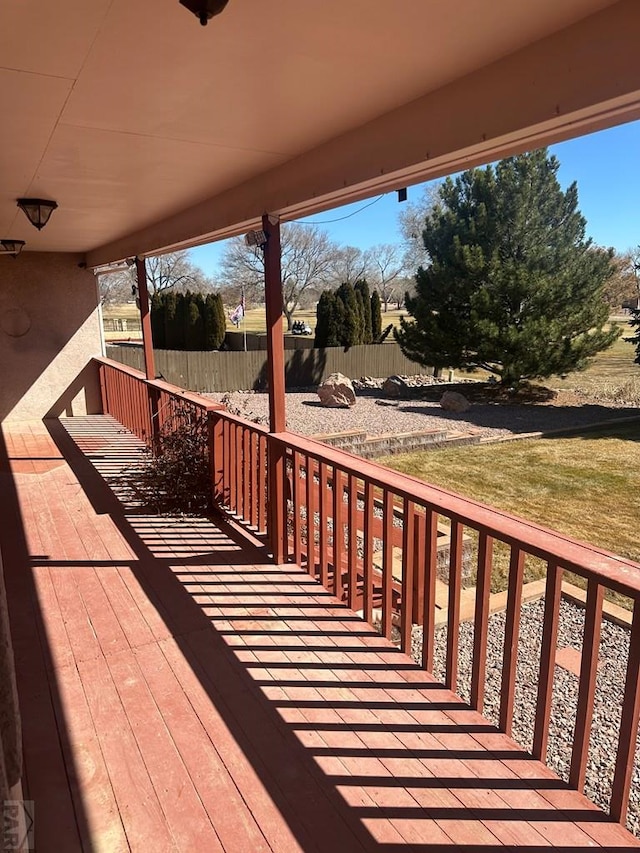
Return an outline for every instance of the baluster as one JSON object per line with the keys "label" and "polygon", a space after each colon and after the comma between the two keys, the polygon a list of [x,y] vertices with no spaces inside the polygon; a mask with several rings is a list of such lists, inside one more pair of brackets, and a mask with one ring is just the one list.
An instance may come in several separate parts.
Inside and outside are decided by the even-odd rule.
{"label": "baluster", "polygon": [[634,603],[633,620],[630,637],[623,704],[615,769],[610,806],[611,817],[621,823],[625,822],[628,806],[630,789],[636,749],[640,711],[640,604],[637,599]]}
{"label": "baluster", "polygon": [[258,436],[258,454],[259,458],[258,465],[258,478],[259,482],[258,493],[258,528],[261,533],[265,533],[267,528],[267,502],[268,498],[267,491],[267,462],[268,456],[267,439],[266,435],[262,434]]}
{"label": "baluster", "polygon": [[478,550],[474,629],[472,670],[471,693],[471,705],[482,714],[484,703],[487,645],[493,550],[493,539],[483,530],[479,535]]}
{"label": "baluster", "polygon": [[242,517],[245,522],[250,523],[251,517],[251,489],[252,467],[252,460],[250,450],[250,443],[251,433],[249,429],[242,427],[243,456],[243,484],[244,488],[243,501],[243,512]]}
{"label": "baluster", "polygon": [[358,553],[358,509],[357,505],[358,499],[358,483],[357,478],[353,475],[349,475],[348,484],[349,517],[348,528],[348,581],[347,598],[348,606],[352,609],[356,609],[356,604],[358,596],[358,579],[357,575]]}
{"label": "baluster", "polygon": [[427,506],[425,523],[426,537],[426,572],[424,592],[423,617],[423,668],[431,673],[433,669],[435,620],[435,611],[438,539],[438,514],[431,508]]}
{"label": "baluster", "polygon": [[363,615],[367,622],[372,622],[373,598],[373,527],[374,505],[373,487],[370,481],[366,480],[364,486],[364,527],[363,534],[364,538],[363,573]]}
{"label": "baluster", "polygon": [[543,628],[540,660],[538,690],[532,753],[534,757],[546,763],[555,666],[555,660],[563,571],[556,564],[549,562],[547,569]]}
{"label": "baluster", "polygon": [[299,567],[301,563],[301,510],[300,499],[301,495],[300,480],[300,455],[298,451],[294,451],[292,455],[292,492],[291,496],[292,504],[293,549],[294,561]]}
{"label": "baluster", "polygon": [[313,576],[315,576],[316,557],[315,534],[315,461],[312,456],[307,456],[306,461],[306,480],[307,534],[307,571]]}
{"label": "baluster", "polygon": [[460,608],[462,561],[463,525],[456,519],[451,519],[450,538],[449,583],[446,664],[445,685],[452,690],[457,691],[458,652],[459,638]]}
{"label": "baluster", "polygon": [[383,563],[382,618],[382,634],[390,640],[392,631],[392,606],[393,584],[393,524],[394,518],[393,495],[389,490],[383,490],[383,523],[382,527],[383,543]]}
{"label": "baluster", "polygon": [[401,603],[401,650],[407,654],[411,652],[412,627],[415,557],[414,547],[416,510],[415,503],[405,498],[403,502],[403,535],[402,558]]}
{"label": "baluster", "polygon": [[319,541],[320,563],[320,581],[325,588],[328,588],[328,482],[327,467],[324,462],[319,462]]}
{"label": "baluster", "polygon": [[344,545],[343,540],[344,536],[343,521],[343,497],[342,472],[334,465],[333,472],[333,565],[334,569],[333,580],[333,594],[340,598],[342,595],[342,556]]}
{"label": "baluster", "polygon": [[510,562],[504,644],[499,717],[499,728],[507,734],[511,734],[512,728],[519,632],[524,565],[524,553],[516,546],[512,546]]}
{"label": "baluster", "polygon": [[588,754],[596,681],[602,614],[603,586],[590,578],[588,582],[583,645],[575,728],[569,780],[570,786],[581,792],[583,790]]}
{"label": "baluster", "polygon": [[250,465],[251,487],[251,500],[250,523],[252,527],[258,529],[259,525],[259,512],[258,508],[261,499],[261,495],[259,487],[259,434],[252,431],[250,433]]}

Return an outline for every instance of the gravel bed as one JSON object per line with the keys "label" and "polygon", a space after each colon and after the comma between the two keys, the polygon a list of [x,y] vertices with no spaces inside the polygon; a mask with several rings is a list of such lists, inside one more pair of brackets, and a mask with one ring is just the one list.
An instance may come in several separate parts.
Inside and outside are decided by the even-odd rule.
{"label": "gravel bed", "polygon": [[[629,645],[630,631],[604,620],[602,626],[598,673],[585,790],[587,796],[606,810],[609,803],[618,735]],[[531,751],[538,680],[538,670],[544,609],[543,599],[522,606],[514,708],[513,738],[527,750]],[[568,779],[578,694],[578,677],[556,665],[555,672],[547,763],[564,781]],[[498,721],[505,615],[503,611],[489,617],[486,687],[484,716],[496,725]],[[584,609],[566,601],[561,602],[557,648],[571,647],[581,651],[584,628]],[[464,622],[460,627],[458,694],[469,702],[472,659],[473,623]],[[640,838],[640,744],[636,749],[627,827]],[[436,630],[434,658],[434,676],[444,680],[446,644],[446,625]],[[414,625],[411,654],[420,663],[422,652],[422,628]]]}
{"label": "gravel bed", "polygon": [[[640,414],[639,410],[589,403],[578,405],[514,405],[474,404],[468,412],[459,414],[443,411],[437,402],[416,399],[406,400],[389,400],[379,391],[369,389],[357,395],[356,404],[350,409],[334,409],[322,407],[314,390],[288,391],[286,397],[287,426],[290,430],[309,435],[337,433],[356,430],[372,435],[432,430],[461,431],[473,431],[485,437],[493,437],[582,426],[624,416]],[[268,397],[266,393],[250,392],[234,392],[229,394],[211,393],[206,396],[219,402],[224,399],[225,404],[242,416],[263,423],[268,423]]]}

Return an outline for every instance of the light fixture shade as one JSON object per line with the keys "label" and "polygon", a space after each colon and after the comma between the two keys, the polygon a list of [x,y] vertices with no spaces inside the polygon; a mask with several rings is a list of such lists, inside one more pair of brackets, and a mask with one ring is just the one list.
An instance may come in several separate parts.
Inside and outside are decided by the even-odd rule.
{"label": "light fixture shade", "polygon": [[23,211],[31,223],[40,231],[47,223],[52,213],[58,206],[55,201],[31,198],[22,198],[17,200],[18,207]]}
{"label": "light fixture shade", "polygon": [[7,254],[16,257],[20,254],[25,244],[25,241],[8,239],[0,239],[0,254]]}
{"label": "light fixture shade", "polygon": [[223,11],[227,4],[228,0],[180,0],[180,3],[197,16],[200,21],[201,25],[205,26],[211,18]]}

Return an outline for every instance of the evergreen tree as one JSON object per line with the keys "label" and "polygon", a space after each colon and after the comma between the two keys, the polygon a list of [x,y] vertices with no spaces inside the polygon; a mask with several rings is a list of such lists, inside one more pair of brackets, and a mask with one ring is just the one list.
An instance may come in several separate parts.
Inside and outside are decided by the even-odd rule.
{"label": "evergreen tree", "polygon": [[349,283],[342,283],[336,291],[336,300],[342,302],[342,312],[337,308],[336,313],[343,313],[342,321],[338,326],[338,336],[339,344],[345,347],[356,345],[361,342],[361,319],[355,292],[353,286]]}
{"label": "evergreen tree", "polygon": [[611,345],[619,333],[604,330],[609,315],[601,292],[612,271],[611,253],[594,247],[585,237],[585,221],[578,209],[577,185],[573,183],[564,193],[557,180],[558,160],[543,149],[501,161],[496,168],[472,169],[441,185],[438,202],[426,217],[422,240],[431,263],[416,274],[416,296],[406,295],[406,306],[413,320],[402,319],[397,338],[404,353],[415,362],[436,367],[484,368],[498,375],[504,385],[513,385],[524,379],[542,378],[583,368],[591,356]]}
{"label": "evergreen tree", "polygon": [[172,350],[178,349],[177,343],[178,337],[176,314],[177,304],[176,292],[171,291],[167,291],[164,296],[165,308],[165,345],[167,349]]}
{"label": "evergreen tree", "polygon": [[381,301],[377,291],[374,291],[371,295],[370,303],[371,309],[371,323],[372,341],[377,343],[382,333]]}
{"label": "evergreen tree", "polygon": [[354,288],[358,297],[359,295],[359,305],[361,316],[361,343],[365,344],[369,344],[373,341],[372,332],[371,298],[368,284],[366,279],[361,279],[356,282]]}
{"label": "evergreen tree", "polygon": [[166,292],[159,292],[154,295],[151,300],[151,316],[152,336],[154,347],[158,349],[166,349],[166,343],[165,321],[166,307]]}
{"label": "evergreen tree", "polygon": [[227,319],[222,298],[220,294],[216,294],[216,301],[218,313],[218,324],[219,348],[224,343],[227,325]]}
{"label": "evergreen tree", "polygon": [[186,349],[186,340],[188,321],[188,298],[191,294],[188,292],[185,294],[180,293],[176,294],[176,307],[174,325],[174,329],[175,343],[173,349],[182,350]]}
{"label": "evergreen tree", "polygon": [[205,350],[215,350],[219,349],[224,339],[226,322],[224,316],[224,311],[221,298],[219,294],[213,294],[209,293],[206,297],[204,315],[205,337]]}
{"label": "evergreen tree", "polygon": [[192,351],[203,351],[205,347],[204,322],[204,299],[200,294],[188,293],[186,301],[187,305],[186,312],[187,325],[185,339],[185,349]]}
{"label": "evergreen tree", "polygon": [[322,348],[338,345],[335,317],[335,294],[331,291],[327,290],[322,293],[318,302],[316,310],[316,323],[314,344],[315,348]]}

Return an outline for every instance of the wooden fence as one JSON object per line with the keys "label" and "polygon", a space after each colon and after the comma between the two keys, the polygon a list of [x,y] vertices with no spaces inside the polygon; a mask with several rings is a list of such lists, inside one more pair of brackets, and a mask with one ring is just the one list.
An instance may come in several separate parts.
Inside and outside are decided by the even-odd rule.
{"label": "wooden fence", "polygon": [[[180,387],[202,392],[246,390],[265,390],[267,385],[267,359],[265,351],[231,352],[196,352],[155,350],[156,371],[168,382]],[[394,374],[433,374],[433,368],[422,367],[406,358],[396,343],[355,346],[346,351],[340,348],[289,350],[285,352],[285,381],[288,388],[319,385],[330,373],[340,372],[352,378],[359,378],[363,376],[384,377]],[[107,345],[107,357],[139,370],[144,369],[142,348],[135,346]]]}

